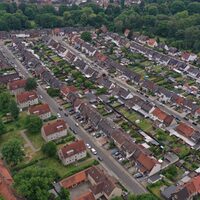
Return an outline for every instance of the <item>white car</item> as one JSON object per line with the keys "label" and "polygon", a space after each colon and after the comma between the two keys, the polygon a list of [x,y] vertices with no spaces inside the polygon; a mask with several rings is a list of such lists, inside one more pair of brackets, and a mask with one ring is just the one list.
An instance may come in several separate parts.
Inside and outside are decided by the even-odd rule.
{"label": "white car", "polygon": [[91,148],[91,152],[95,155],[97,154],[96,150],[93,148]]}
{"label": "white car", "polygon": [[78,128],[79,124],[78,123],[75,124]]}
{"label": "white car", "polygon": [[86,146],[88,149],[91,149],[91,145],[87,143]]}
{"label": "white car", "polygon": [[61,118],[61,117],[60,113],[57,113],[57,117],[60,118]]}

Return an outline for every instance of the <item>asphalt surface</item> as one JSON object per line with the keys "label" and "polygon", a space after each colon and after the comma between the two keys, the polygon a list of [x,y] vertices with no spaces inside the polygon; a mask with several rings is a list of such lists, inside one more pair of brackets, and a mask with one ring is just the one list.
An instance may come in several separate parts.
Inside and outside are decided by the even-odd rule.
{"label": "asphalt surface", "polygon": [[[77,133],[77,137],[82,139],[86,142],[84,143],[89,143],[92,147],[96,149],[97,153],[97,155],[101,157],[103,160],[101,163],[108,171],[110,173],[118,179],[124,186],[127,190],[133,193],[138,194],[146,193],[147,192],[145,188],[139,183],[110,155],[109,152],[98,145],[94,138],[79,125],[78,127],[76,124],[77,122],[70,116],[67,117],[63,114],[67,111],[61,111],[59,110],[59,106],[54,99],[50,97],[44,89],[39,85],[38,84],[37,92],[39,97],[42,96],[41,100],[47,103],[50,107],[53,113],[60,113],[61,117],[66,121],[70,128],[76,132]],[[25,78],[31,77],[31,74],[29,74],[28,70],[23,66],[19,60],[15,58],[11,51],[5,46],[3,46],[4,51],[5,51],[8,58],[11,61],[16,65],[16,70]]]}

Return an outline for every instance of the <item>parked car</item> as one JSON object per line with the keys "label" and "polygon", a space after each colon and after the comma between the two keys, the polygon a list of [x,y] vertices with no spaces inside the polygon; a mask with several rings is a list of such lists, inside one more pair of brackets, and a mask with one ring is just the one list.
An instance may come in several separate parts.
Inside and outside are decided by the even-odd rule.
{"label": "parked car", "polygon": [[67,113],[63,114],[67,117],[68,117],[68,114]]}
{"label": "parked car", "polygon": [[78,128],[79,124],[78,123],[75,124]]}
{"label": "parked car", "polygon": [[60,118],[61,118],[61,117],[60,113],[57,113],[57,117]]}
{"label": "parked car", "polygon": [[97,138],[101,137],[101,135],[102,134],[98,133],[94,136]]}
{"label": "parked car", "polygon": [[86,142],[86,147],[89,149],[91,149],[91,145],[87,143]]}
{"label": "parked car", "polygon": [[91,148],[91,152],[95,155],[97,154],[96,150],[93,148]]}
{"label": "parked car", "polygon": [[103,159],[102,158],[98,156],[99,157],[97,157],[99,161],[103,161]]}
{"label": "parked car", "polygon": [[140,173],[136,173],[134,176],[134,178],[140,178],[144,176]]}

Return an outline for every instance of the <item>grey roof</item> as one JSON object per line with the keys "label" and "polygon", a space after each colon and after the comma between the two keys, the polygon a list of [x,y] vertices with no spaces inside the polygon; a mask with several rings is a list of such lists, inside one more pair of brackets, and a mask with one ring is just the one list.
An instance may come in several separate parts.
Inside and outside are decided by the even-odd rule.
{"label": "grey roof", "polygon": [[162,191],[161,192],[162,196],[166,199],[168,200],[171,199],[171,195],[176,191],[176,187],[177,186],[173,185],[171,186],[170,186],[166,188]]}

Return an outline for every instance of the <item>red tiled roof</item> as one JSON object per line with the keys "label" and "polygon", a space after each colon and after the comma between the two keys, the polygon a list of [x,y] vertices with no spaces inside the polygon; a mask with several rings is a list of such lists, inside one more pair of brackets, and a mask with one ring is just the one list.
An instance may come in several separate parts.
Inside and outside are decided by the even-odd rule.
{"label": "red tiled roof", "polygon": [[17,98],[17,102],[19,103],[23,103],[29,101],[29,100],[33,100],[37,98],[38,98],[37,93],[34,91],[25,91],[27,92],[23,92],[19,94],[18,94],[16,98]]}
{"label": "red tiled roof", "polygon": [[24,88],[26,84],[26,80],[22,79],[18,79],[20,80],[14,80],[8,83],[8,86],[10,90],[15,90],[19,88]]}
{"label": "red tiled roof", "polygon": [[29,108],[29,113],[31,114],[40,115],[45,114],[51,112],[51,111],[48,104],[42,104],[38,105],[32,106]]}
{"label": "red tiled roof", "polygon": [[183,58],[181,59],[188,60],[189,56],[190,58],[190,53],[188,52],[183,52],[181,56]]}
{"label": "red tiled roof", "polygon": [[77,88],[74,86],[69,86],[63,85],[61,88],[61,93],[66,96],[67,96],[67,93],[68,95],[71,91],[73,93],[77,92]]}
{"label": "red tiled roof", "polygon": [[13,180],[9,172],[3,164],[3,162],[4,161],[0,160],[0,195],[7,200],[17,200],[17,199],[14,195],[10,187],[11,187],[11,186],[13,182]]}
{"label": "red tiled roof", "polygon": [[95,54],[95,56],[99,61],[104,62],[106,59],[107,61],[107,56],[104,55],[97,51]]}
{"label": "red tiled roof", "polygon": [[137,157],[137,161],[141,164],[143,169],[145,170],[143,171],[151,171],[154,166],[156,165],[157,161],[154,159],[150,157],[142,152],[141,152],[138,158]]}
{"label": "red tiled roof", "polygon": [[155,108],[152,113],[152,114],[158,118],[159,119],[163,121],[165,120],[165,119],[168,115],[163,111],[158,108]]}
{"label": "red tiled roof", "polygon": [[90,168],[89,168],[87,172],[90,177],[95,181],[95,185],[92,186],[91,189],[92,190],[94,194],[103,193],[104,193],[108,196],[110,196],[110,195],[115,188],[117,187],[115,183],[112,178],[107,175],[101,170],[98,167],[94,166]]}
{"label": "red tiled roof", "polygon": [[154,46],[156,42],[156,40],[154,39],[149,39],[147,42],[148,45],[150,46]]}
{"label": "red tiled roof", "polygon": [[95,198],[93,194],[91,194],[93,193],[89,191],[83,194],[79,197],[74,199],[75,200],[95,200]]}
{"label": "red tiled roof", "polygon": [[87,179],[85,171],[81,171],[81,172],[75,174],[69,177],[64,179],[61,181],[60,180],[60,184],[63,188],[68,189],[74,186],[75,185],[79,184]]}
{"label": "red tiled roof", "polygon": [[181,123],[176,127],[176,131],[181,134],[187,137],[191,137],[193,135],[194,131],[194,129],[186,124],[185,123]]}
{"label": "red tiled roof", "polygon": [[62,153],[64,158],[67,158],[82,152],[86,151],[86,147],[84,141],[82,140],[78,140],[70,144],[68,144],[62,147],[60,150]]}
{"label": "red tiled roof", "polygon": [[53,134],[57,132],[63,131],[63,130],[67,129],[67,127],[65,121],[62,119],[61,119],[45,124],[43,127],[44,132],[46,136]]}

